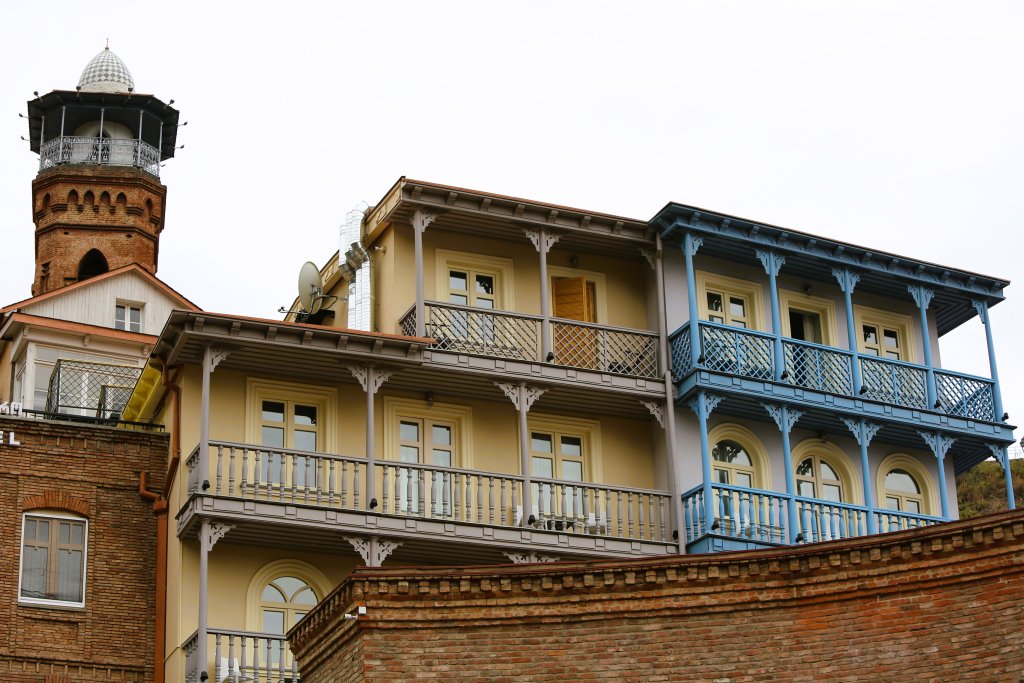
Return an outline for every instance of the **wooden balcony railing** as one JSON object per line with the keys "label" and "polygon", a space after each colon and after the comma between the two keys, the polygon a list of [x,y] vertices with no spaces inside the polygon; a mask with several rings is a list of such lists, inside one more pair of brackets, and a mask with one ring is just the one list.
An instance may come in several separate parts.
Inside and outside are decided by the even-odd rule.
{"label": "wooden balcony railing", "polygon": [[208,630],[208,651],[212,657],[203,668],[198,660],[198,632],[194,632],[181,646],[186,659],[185,676],[186,683],[200,683],[200,673],[204,670],[210,675],[208,680],[226,683],[280,683],[287,680],[297,683],[300,679],[295,659],[291,655],[286,637],[282,634],[264,633],[212,628]]}
{"label": "wooden balcony railing", "polygon": [[[797,496],[795,500],[797,516],[795,527],[790,524],[787,513],[787,496],[780,493],[716,483],[712,485],[714,520],[709,530],[705,521],[704,492],[701,486],[682,494],[683,513],[687,544],[709,533],[749,541],[779,544],[788,544],[797,537],[804,543],[867,536],[868,509],[863,506]],[[940,517],[917,514],[885,509],[876,509],[874,513],[879,533],[927,526],[945,521]]]}
{"label": "wooden balcony railing", "polygon": [[189,492],[237,499],[355,511],[369,511],[371,498],[378,501],[373,513],[501,527],[522,527],[623,539],[670,542],[669,493],[664,491],[547,479],[533,479],[533,509],[525,512],[523,501],[524,476],[388,460],[375,461],[375,491],[368,497],[365,490],[367,460],[361,458],[221,441],[210,441],[209,472],[199,470],[199,446],[186,459]]}
{"label": "wooden balcony railing", "polygon": [[[538,316],[436,302],[425,302],[425,334],[435,340],[430,349],[534,362],[546,361],[542,356],[542,318]],[[647,331],[613,327],[557,318],[551,318],[551,346],[554,356],[552,363],[563,366],[653,379],[658,377],[657,333]],[[403,334],[414,335],[416,328],[416,314],[414,306],[399,320]]]}
{"label": "wooden balcony railing", "polygon": [[[862,392],[855,392],[853,384],[853,354],[849,351],[791,339],[782,339],[785,383],[814,390],[918,409],[936,410],[961,417],[990,421],[996,420],[992,380],[935,369],[938,406],[929,406],[927,400],[927,371],[925,367],[905,362],[871,356],[859,356]],[[776,373],[772,335],[700,320],[699,325],[702,365],[706,370],[770,381],[784,373]],[[679,381],[693,370],[688,322],[669,337],[673,376]]]}

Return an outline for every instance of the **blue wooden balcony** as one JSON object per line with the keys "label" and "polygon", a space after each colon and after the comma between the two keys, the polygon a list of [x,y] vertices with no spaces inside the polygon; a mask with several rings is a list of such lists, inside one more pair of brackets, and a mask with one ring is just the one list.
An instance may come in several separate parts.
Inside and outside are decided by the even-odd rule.
{"label": "blue wooden balcony", "polygon": [[706,523],[704,491],[701,485],[682,494],[682,501],[686,543],[690,552],[700,552],[845,539],[868,535],[868,516],[873,513],[879,533],[922,527],[943,522],[944,518],[885,509],[869,510],[866,506],[795,496],[796,518],[788,519],[786,494],[717,483],[711,485],[713,518],[710,530]]}
{"label": "blue wooden balcony", "polygon": [[[854,354],[846,350],[786,338],[782,340],[784,368],[777,368],[773,351],[774,335],[703,321],[699,321],[699,369],[714,373],[785,385],[795,388],[915,410],[925,410],[965,419],[998,422],[992,380],[938,369],[934,370],[937,404],[927,405],[927,369],[923,366],[878,357],[861,355],[857,357],[862,385],[858,391],[854,386]],[[669,337],[673,378],[680,383],[694,371],[688,321]]]}

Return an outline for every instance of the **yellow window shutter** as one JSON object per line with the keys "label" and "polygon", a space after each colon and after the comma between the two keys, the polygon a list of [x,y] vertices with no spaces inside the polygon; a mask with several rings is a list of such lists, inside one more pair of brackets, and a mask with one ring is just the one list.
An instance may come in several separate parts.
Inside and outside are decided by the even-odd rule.
{"label": "yellow window shutter", "polygon": [[592,317],[588,315],[593,306],[592,297],[588,290],[584,276],[572,278],[555,278],[552,283],[553,301],[552,313],[553,317],[573,320],[586,321]]}

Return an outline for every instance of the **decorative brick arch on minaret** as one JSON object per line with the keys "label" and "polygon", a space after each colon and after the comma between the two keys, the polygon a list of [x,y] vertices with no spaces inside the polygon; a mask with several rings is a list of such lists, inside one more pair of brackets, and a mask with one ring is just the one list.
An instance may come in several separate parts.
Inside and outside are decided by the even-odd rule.
{"label": "decorative brick arch on minaret", "polygon": [[26,497],[23,504],[23,511],[29,511],[39,509],[57,509],[75,513],[88,518],[90,514],[90,506],[88,502],[70,495],[64,491],[49,489],[40,494]]}

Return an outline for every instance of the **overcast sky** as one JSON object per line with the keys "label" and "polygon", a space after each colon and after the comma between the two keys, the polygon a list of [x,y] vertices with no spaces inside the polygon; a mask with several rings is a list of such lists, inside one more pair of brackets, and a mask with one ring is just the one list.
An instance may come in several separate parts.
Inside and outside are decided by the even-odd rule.
{"label": "overcast sky", "polygon": [[[188,126],[179,130],[181,149],[162,171],[169,201],[160,252],[159,276],[206,310],[270,317],[293,300],[299,266],[308,259],[320,265],[338,248],[338,227],[357,202],[376,203],[400,175],[644,219],[672,200],[1017,281],[1024,213],[1024,3],[1016,2],[501,2],[391,2],[383,3],[50,3],[45,12],[29,2],[5,6],[0,38],[7,70],[0,95],[0,212],[3,234],[0,298],[4,304],[28,296],[34,264],[30,184],[38,168],[21,113],[34,90],[73,89],[83,68],[106,41],[130,68],[138,91],[174,100]],[[1024,424],[1024,298],[1018,282],[992,314],[1005,403],[1012,422]],[[975,320],[941,339],[943,363],[953,370],[989,376],[983,329]]]}

